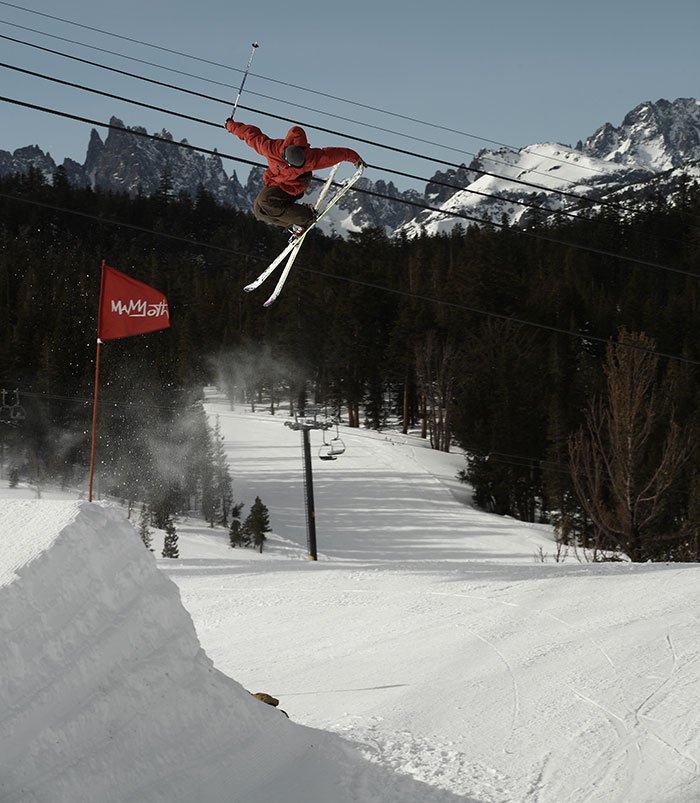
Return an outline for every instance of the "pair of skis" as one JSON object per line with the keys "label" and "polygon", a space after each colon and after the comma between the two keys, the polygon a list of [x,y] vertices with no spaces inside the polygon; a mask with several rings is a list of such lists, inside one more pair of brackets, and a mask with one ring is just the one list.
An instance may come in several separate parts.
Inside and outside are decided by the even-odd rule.
{"label": "pair of skis", "polygon": [[364,165],[359,166],[355,173],[342,183],[337,191],[322,208],[322,203],[327,195],[339,166],[334,165],[314,205],[317,214],[314,222],[299,236],[291,238],[289,243],[285,248],[255,280],[244,287],[245,292],[250,292],[258,288],[275,270],[286,259],[286,264],[270,297],[265,301],[263,306],[268,307],[274,303],[279,296],[282,290],[306,235],[354,185],[363,173]]}

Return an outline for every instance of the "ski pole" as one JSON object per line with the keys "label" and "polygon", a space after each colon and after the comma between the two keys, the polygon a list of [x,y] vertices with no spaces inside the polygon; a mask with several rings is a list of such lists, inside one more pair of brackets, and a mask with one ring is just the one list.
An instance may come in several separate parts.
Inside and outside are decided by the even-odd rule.
{"label": "ski pole", "polygon": [[255,52],[259,45],[256,41],[252,45],[252,49],[242,81],[235,100],[232,112],[230,116],[233,120],[241,95],[242,91],[250,69]]}

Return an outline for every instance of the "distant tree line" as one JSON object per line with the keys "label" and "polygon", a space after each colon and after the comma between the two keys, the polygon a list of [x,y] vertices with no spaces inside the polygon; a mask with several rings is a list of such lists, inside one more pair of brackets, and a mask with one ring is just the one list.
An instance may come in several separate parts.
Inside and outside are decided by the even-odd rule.
{"label": "distant tree line", "polygon": [[[313,401],[353,425],[380,429],[391,420],[407,431],[418,431],[438,450],[458,444],[468,453],[463,474],[483,509],[529,521],[554,522],[562,542],[592,547],[599,555],[616,549],[637,560],[699,560],[700,458],[697,441],[700,382],[698,323],[700,272],[700,191],[689,184],[671,204],[662,194],[630,212],[607,204],[602,212],[533,225],[525,232],[502,226],[460,228],[436,237],[392,239],[373,229],[344,239],[310,235],[281,299],[270,309],[240,290],[285,244],[285,233],[217,203],[201,188],[195,198],[171,196],[166,187],[149,198],[71,187],[59,168],[51,185],[37,172],[0,179],[0,192],[43,203],[42,207],[0,197],[0,387],[22,389],[28,417],[20,429],[0,425],[0,444],[24,471],[69,480],[86,467],[100,260],[162,290],[171,301],[172,329],[108,344],[103,348],[102,468],[115,494],[147,500],[154,511],[197,505],[208,520],[230,524],[233,499],[227,491],[215,434],[208,433],[199,401],[203,385],[217,381],[234,403],[301,408]],[[156,444],[172,447],[165,471]],[[79,211],[97,218],[68,215],[50,206]],[[181,239],[154,236],[142,229],[154,229]],[[687,362],[667,359],[660,354],[681,355]]]}

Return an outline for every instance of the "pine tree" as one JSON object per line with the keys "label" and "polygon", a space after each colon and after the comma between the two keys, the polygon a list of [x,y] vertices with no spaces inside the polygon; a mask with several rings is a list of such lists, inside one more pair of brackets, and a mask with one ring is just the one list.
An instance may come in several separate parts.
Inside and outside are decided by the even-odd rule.
{"label": "pine tree", "polygon": [[149,526],[150,513],[146,504],[144,503],[141,508],[138,532],[145,546],[151,551],[153,551],[152,546],[152,533]]}
{"label": "pine tree", "polygon": [[243,528],[240,518],[243,505],[244,504],[241,503],[233,505],[231,511],[231,522],[229,528],[229,537],[230,545],[233,549],[238,546],[245,546],[244,539],[245,534]]}
{"label": "pine tree", "polygon": [[201,503],[203,516],[212,528],[215,526],[217,506],[214,485],[214,479],[212,465],[204,465],[201,476],[202,490],[202,496]]}
{"label": "pine tree", "polygon": [[162,553],[162,557],[175,559],[179,558],[178,539],[177,532],[172,517],[169,516],[165,525],[165,534],[164,545]]}
{"label": "pine tree", "polygon": [[185,484],[189,494],[193,497],[192,505],[201,509],[203,516],[213,528],[215,524],[217,503],[214,482],[215,470],[213,452],[212,433],[202,404],[199,400],[194,406],[193,417],[189,436],[191,444],[186,472]]}
{"label": "pine tree", "polygon": [[220,510],[220,523],[225,527],[228,522],[229,505],[232,499],[232,484],[226,455],[223,444],[223,438],[220,427],[219,417],[217,416],[212,434],[213,468],[213,487],[216,497],[216,502]]}
{"label": "pine tree", "polygon": [[254,545],[258,548],[261,554],[263,550],[263,545],[266,539],[265,533],[271,532],[268,508],[263,504],[259,497],[256,497],[249,514],[243,526],[244,530],[249,533]]}
{"label": "pine tree", "polygon": [[212,528],[215,526],[217,506],[215,483],[215,470],[213,462],[213,448],[210,429],[207,424],[204,431],[206,437],[203,446],[203,450],[200,456],[199,477],[201,496],[201,507],[203,516]]}

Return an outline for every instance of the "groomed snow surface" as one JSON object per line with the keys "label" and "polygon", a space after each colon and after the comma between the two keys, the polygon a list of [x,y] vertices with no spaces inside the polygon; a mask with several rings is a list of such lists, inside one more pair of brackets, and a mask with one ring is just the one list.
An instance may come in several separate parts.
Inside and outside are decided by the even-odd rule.
{"label": "groomed snow surface", "polygon": [[[347,450],[336,462],[314,461],[319,561],[307,561],[301,435],[284,426],[284,416],[235,410],[213,393],[206,409],[218,417],[230,459],[236,499],[250,505],[258,495],[269,508],[273,531],[263,554],[228,547],[227,533],[192,519],[178,522],[180,560],[155,559],[143,546],[122,509],[112,503],[88,503],[63,494],[3,487],[0,493],[0,795],[1,803],[107,803],[115,801],[181,803],[446,803],[459,800],[486,803],[697,803],[700,799],[700,565],[591,564],[571,554],[556,564],[551,529],[479,512],[454,477],[464,459],[433,452],[417,437],[340,428]],[[275,695],[290,718],[253,698],[248,691]],[[320,447],[321,433],[313,432],[313,452]]]}

